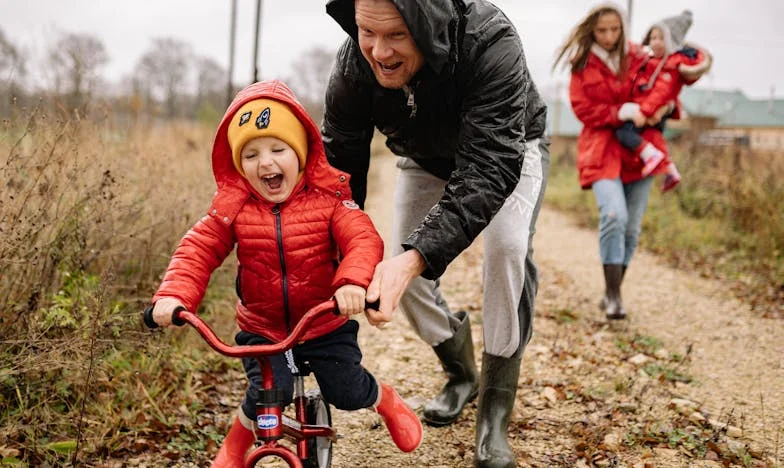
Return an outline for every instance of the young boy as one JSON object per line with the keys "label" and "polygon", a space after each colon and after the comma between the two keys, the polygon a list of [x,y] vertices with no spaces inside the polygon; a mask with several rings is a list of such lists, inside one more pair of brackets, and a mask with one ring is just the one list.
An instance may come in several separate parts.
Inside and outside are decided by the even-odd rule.
{"label": "young boy", "polygon": [[[691,85],[710,69],[711,57],[707,52],[684,45],[683,40],[692,22],[692,13],[685,9],[681,14],[664,19],[651,26],[645,36],[643,45],[648,46],[650,57],[633,78],[633,102],[639,105],[639,110],[646,119],[646,125],[663,132],[666,118],[678,119],[680,115],[680,107],[677,98],[684,84]],[[642,173],[645,178],[662,164],[666,164],[666,174],[661,190],[666,193],[680,183],[681,177],[674,163],[668,160],[663,152],[639,135],[644,127],[635,125],[635,122],[628,121],[616,131],[616,135],[623,145],[640,156],[644,162]]]}
{"label": "young boy", "polygon": [[[228,109],[216,133],[212,155],[213,170],[218,189],[208,213],[181,239],[154,299],[153,319],[161,326],[169,326],[173,310],[180,305],[195,312],[204,295],[211,274],[237,244],[237,319],[240,330],[235,339],[240,346],[281,341],[310,308],[334,296],[342,316],[324,316],[304,335],[304,341],[293,349],[296,366],[313,371],[325,399],[338,409],[353,410],[373,406],[382,417],[395,444],[404,452],[414,451],[423,440],[420,420],[389,385],[379,382],[360,364],[361,354],[357,341],[358,324],[346,316],[364,311],[366,289],[383,254],[383,243],[369,218],[352,200],[347,175],[328,165],[319,130],[292,93],[281,81],[258,82],[239,92]],[[242,362],[250,383],[239,412],[212,466],[240,466],[254,439],[255,402],[260,386],[260,370],[255,359],[246,359]],[[286,390],[287,404],[292,398],[293,379],[282,354],[271,358],[276,385]]]}

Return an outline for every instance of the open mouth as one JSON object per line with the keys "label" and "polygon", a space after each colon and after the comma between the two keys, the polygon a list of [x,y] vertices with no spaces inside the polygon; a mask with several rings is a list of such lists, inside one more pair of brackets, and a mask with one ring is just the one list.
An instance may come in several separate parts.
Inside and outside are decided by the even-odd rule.
{"label": "open mouth", "polygon": [[390,64],[384,64],[380,62],[377,62],[379,66],[379,67],[383,72],[388,73],[394,72],[396,70],[402,65],[402,62],[397,62]]}
{"label": "open mouth", "polygon": [[271,190],[276,190],[280,188],[282,184],[283,180],[283,175],[278,173],[279,174],[271,174],[261,177],[261,181]]}

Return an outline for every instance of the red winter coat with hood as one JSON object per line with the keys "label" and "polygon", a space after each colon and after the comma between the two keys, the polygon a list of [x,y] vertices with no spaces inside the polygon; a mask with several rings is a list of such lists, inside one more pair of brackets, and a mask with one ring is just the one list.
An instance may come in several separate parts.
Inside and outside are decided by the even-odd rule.
{"label": "red winter coat with hood", "polygon": [[[202,300],[211,274],[230,253],[236,244],[239,264],[237,275],[237,291],[240,298],[236,310],[239,328],[278,341],[283,340],[310,308],[332,297],[338,287],[349,284],[367,287],[370,283],[375,266],[383,257],[383,243],[368,216],[352,201],[348,175],[331,167],[327,162],[319,130],[288,88],[280,81],[254,83],[239,92],[225,114],[216,133],[212,154],[212,166],[218,189],[208,212],[184,237],[174,254],[154,300],[164,297],[176,297],[189,310],[195,311]],[[264,200],[235,168],[227,136],[227,128],[235,112],[245,103],[260,98],[270,98],[286,103],[303,124],[307,132],[308,152],[304,174],[287,200],[278,205]],[[347,317],[329,315],[316,321],[303,338],[308,340],[331,332],[346,322]]]}
{"label": "red winter coat with hood", "polygon": [[[688,47],[660,58],[652,56],[643,62],[634,74],[633,93],[633,102],[640,103],[640,111],[647,117],[653,116],[658,109],[671,101],[676,104],[670,119],[680,119],[680,105],[678,97],[684,85],[692,85],[709,67],[710,61],[704,51]],[[691,76],[685,76],[681,73],[680,69],[691,70]]]}
{"label": "red winter coat with hood", "polygon": [[[618,117],[618,113],[623,103],[632,102],[632,81],[631,70],[636,70],[642,63],[645,57],[637,45],[629,43],[627,49],[627,71],[619,78],[599,52],[590,52],[585,68],[571,72],[570,99],[573,111],[583,125],[577,144],[577,164],[580,184],[583,189],[589,189],[596,180],[621,178],[623,183],[629,183],[640,179],[643,166],[642,160],[621,145],[615,135],[615,130],[624,123]],[[648,128],[642,134],[643,138],[652,143],[667,155],[667,146],[660,131]],[[666,173],[666,164],[662,164],[653,174]]]}

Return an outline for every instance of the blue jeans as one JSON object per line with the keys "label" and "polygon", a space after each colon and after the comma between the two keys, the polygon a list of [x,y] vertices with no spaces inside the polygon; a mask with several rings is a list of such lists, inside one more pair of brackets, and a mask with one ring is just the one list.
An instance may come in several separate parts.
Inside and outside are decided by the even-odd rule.
{"label": "blue jeans", "polygon": [[623,185],[620,179],[602,179],[593,183],[592,188],[600,211],[599,232],[599,254],[603,264],[629,264],[636,248],[641,230],[642,219],[646,209],[653,177],[647,177],[640,180]]}

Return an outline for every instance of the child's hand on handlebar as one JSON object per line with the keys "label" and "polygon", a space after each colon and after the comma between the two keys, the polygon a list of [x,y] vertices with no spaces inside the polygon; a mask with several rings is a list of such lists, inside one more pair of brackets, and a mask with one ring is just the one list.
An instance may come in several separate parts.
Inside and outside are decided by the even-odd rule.
{"label": "child's hand on handlebar", "polygon": [[153,320],[161,327],[167,327],[172,325],[172,317],[174,310],[178,307],[185,308],[181,302],[177,299],[172,297],[164,297],[156,300],[153,310]]}
{"label": "child's hand on handlebar", "polygon": [[341,314],[349,316],[364,312],[365,308],[366,289],[356,285],[347,284],[337,289],[334,296]]}

